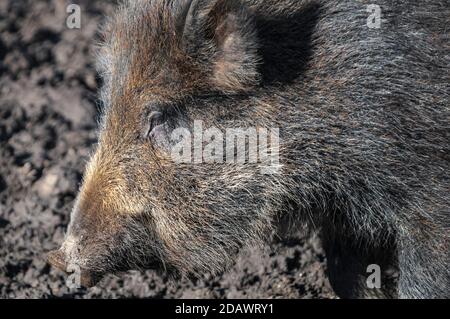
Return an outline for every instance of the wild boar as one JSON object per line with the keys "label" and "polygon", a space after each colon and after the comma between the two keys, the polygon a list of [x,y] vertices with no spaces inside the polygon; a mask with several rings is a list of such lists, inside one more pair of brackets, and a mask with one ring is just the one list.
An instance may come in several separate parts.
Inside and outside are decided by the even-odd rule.
{"label": "wild boar", "polygon": [[[450,8],[449,1],[429,0],[419,2],[378,0],[379,8],[373,12],[365,1],[278,0],[139,0],[123,2],[104,28],[104,39],[99,51],[99,73],[105,78],[101,96],[104,108],[96,150],[87,166],[63,246],[49,256],[50,263],[64,270],[70,265],[79,265],[83,285],[93,285],[106,274],[133,269],[161,269],[174,276],[222,272],[231,265],[242,248],[263,242],[272,236],[282,220],[288,220],[291,228],[303,224],[320,234],[326,251],[331,284],[341,297],[389,296],[406,298],[449,297],[450,288],[449,191],[449,105],[450,61],[448,35],[445,26]],[[277,149],[279,168],[271,173],[262,172],[260,163],[215,160],[174,161],[173,150],[180,142],[173,136],[181,128],[193,132],[196,121],[223,132],[230,128],[277,128],[279,133]],[[399,277],[392,290],[383,283],[380,289],[370,290],[366,284],[366,268],[372,264],[399,269]],[[193,144],[194,151],[207,143],[206,139]],[[378,13],[378,25],[370,25]]]}

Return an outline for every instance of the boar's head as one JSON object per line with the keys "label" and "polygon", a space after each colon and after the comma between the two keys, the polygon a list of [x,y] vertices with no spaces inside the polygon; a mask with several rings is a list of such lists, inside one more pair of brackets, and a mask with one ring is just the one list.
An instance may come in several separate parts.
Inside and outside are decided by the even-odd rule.
{"label": "boar's head", "polygon": [[174,161],[171,152],[175,142],[171,137],[175,129],[182,127],[192,131],[194,120],[201,120],[205,128],[273,126],[273,110],[265,103],[256,103],[252,92],[258,88],[259,74],[258,40],[251,9],[243,7],[238,1],[222,0],[205,1],[199,0],[151,1],[128,1],[120,7],[104,29],[104,42],[99,51],[99,70],[105,81],[101,97],[105,106],[96,149],[87,166],[65,239],[60,249],[49,254],[50,263],[64,270],[73,264],[80,268],[82,284],[92,285],[105,274],[132,269],[158,268],[175,275],[189,274],[216,273],[228,267],[242,246],[257,242],[270,231],[274,212],[281,204],[280,194],[284,193],[283,186],[276,176],[262,176],[257,164],[181,163]]}

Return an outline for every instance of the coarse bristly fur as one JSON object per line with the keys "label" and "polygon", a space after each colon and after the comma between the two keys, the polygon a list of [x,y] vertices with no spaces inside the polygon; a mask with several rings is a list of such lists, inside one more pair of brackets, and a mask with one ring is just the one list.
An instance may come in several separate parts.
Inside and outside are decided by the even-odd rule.
{"label": "coarse bristly fur", "polygon": [[[99,51],[99,72],[105,78],[101,97],[105,106],[98,146],[87,168],[65,241],[61,249],[66,262],[80,264],[83,270],[100,276],[108,272],[155,267],[179,275],[221,272],[231,265],[241,248],[262,242],[271,237],[281,220],[288,220],[293,228],[303,222],[320,233],[327,256],[330,281],[341,297],[383,296],[409,298],[450,297],[449,144],[450,51],[447,21],[450,13],[450,1],[379,1],[382,17],[380,29],[368,28],[367,1],[275,0],[137,0],[123,2],[105,27],[103,43]],[[175,164],[170,157],[170,131],[180,126],[192,129],[194,120],[202,120],[205,128],[280,127],[280,163],[283,169],[277,174],[262,174],[257,164]],[[379,264],[383,272],[381,289],[367,289],[366,270],[369,264]],[[399,269],[397,281],[388,274],[391,269]]]}

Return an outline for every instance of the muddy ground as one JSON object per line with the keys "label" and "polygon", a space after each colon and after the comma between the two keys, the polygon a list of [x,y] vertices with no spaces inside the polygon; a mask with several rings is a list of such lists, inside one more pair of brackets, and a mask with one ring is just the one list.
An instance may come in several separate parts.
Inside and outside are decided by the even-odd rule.
{"label": "muddy ground", "polygon": [[232,270],[216,278],[206,276],[200,280],[173,282],[151,271],[143,273],[133,272],[105,278],[98,286],[90,289],[70,291],[65,284],[65,277],[61,272],[50,268],[45,261],[45,253],[61,245],[71,209],[86,160],[95,143],[99,104],[95,95],[101,83],[94,69],[94,57],[98,26],[105,15],[113,9],[113,3],[106,1],[72,1],[82,6],[81,29],[69,29],[66,25],[66,0],[0,0],[0,298],[52,298],[56,297],[81,298],[103,297],[198,298],[335,298],[325,275],[325,258],[316,237],[301,236],[273,243],[264,251],[244,252]]}

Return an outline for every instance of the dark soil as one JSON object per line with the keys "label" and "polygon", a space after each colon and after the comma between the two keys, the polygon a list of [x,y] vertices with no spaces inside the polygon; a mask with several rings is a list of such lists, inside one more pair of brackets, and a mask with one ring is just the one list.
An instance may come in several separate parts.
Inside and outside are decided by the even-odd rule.
{"label": "dark soil", "polygon": [[113,4],[107,1],[75,0],[82,8],[82,28],[70,30],[66,26],[66,0],[1,0],[0,5],[0,293],[0,298],[105,297],[196,298],[335,298],[324,273],[325,259],[317,238],[304,236],[274,243],[264,251],[244,252],[232,270],[216,278],[206,277],[196,281],[185,279],[179,282],[172,282],[152,271],[127,273],[106,278],[96,287],[86,290],[70,291],[65,284],[65,275],[47,265],[45,258],[47,252],[58,247],[61,243],[86,160],[95,142],[98,115],[97,90],[101,84],[94,68],[94,57],[98,26],[105,15],[112,10]]}

